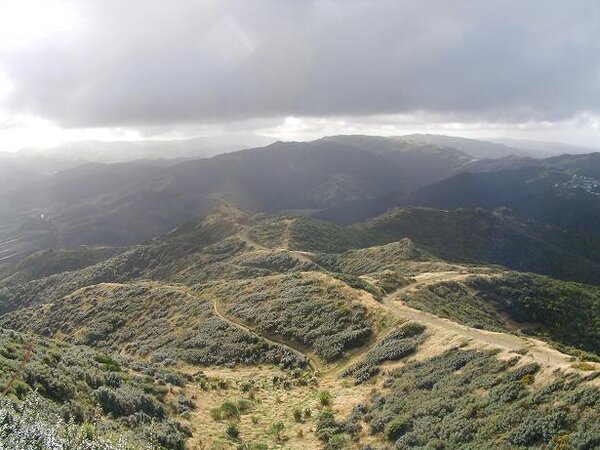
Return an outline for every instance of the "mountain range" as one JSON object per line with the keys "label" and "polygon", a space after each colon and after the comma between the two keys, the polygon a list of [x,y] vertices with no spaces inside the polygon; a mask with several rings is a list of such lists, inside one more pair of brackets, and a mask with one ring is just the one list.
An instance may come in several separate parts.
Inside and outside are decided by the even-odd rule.
{"label": "mountain range", "polygon": [[5,195],[0,201],[0,259],[17,259],[40,249],[77,245],[125,245],[143,241],[165,232],[222,202],[231,203],[248,212],[295,212],[341,223],[362,221],[397,206],[470,207],[509,207],[538,221],[583,230],[595,230],[598,224],[598,197],[593,187],[598,179],[597,154],[564,156],[542,159],[531,158],[524,152],[502,145],[466,139],[424,135],[414,135],[396,138],[361,136],[336,136],[305,143],[275,143],[268,146],[224,154],[202,159],[154,159],[115,163],[84,163],[49,174],[25,172],[9,165],[3,166],[7,176],[3,179]]}

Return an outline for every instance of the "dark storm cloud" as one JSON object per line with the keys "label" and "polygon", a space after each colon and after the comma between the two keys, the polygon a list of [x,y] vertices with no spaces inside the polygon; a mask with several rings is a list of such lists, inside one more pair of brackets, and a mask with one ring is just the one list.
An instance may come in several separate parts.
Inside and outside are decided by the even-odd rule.
{"label": "dark storm cloud", "polygon": [[0,54],[0,65],[15,85],[7,101],[9,109],[42,116],[65,126],[136,126],[293,115],[321,116],[429,112],[465,120],[473,119],[495,121],[560,120],[581,113],[600,113],[600,6],[597,1],[529,1],[329,0],[309,1],[293,0],[113,1],[75,2],[82,21],[80,29],[73,35],[55,36],[25,48]]}

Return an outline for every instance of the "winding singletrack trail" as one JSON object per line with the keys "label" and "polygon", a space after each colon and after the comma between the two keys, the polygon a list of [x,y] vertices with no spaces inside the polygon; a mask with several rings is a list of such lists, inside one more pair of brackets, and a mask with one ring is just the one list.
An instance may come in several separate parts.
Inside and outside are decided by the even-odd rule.
{"label": "winding singletrack trail", "polygon": [[268,335],[263,332],[259,332],[240,321],[227,315],[220,310],[217,300],[213,298],[213,307],[214,311],[217,316],[231,325],[243,330],[250,334],[256,335],[273,345],[282,346],[302,359],[306,360],[313,371],[318,372],[321,368],[319,362],[310,356],[307,352],[293,346],[289,343],[272,335]]}
{"label": "winding singletrack trail", "polygon": [[449,271],[445,272],[424,273],[414,277],[415,282],[399,289],[384,297],[382,302],[392,313],[401,318],[420,322],[428,326],[435,332],[453,335],[504,350],[517,352],[526,349],[531,356],[539,363],[555,369],[559,368],[564,369],[571,368],[571,357],[551,347],[547,344],[537,339],[525,338],[510,334],[483,330],[463,325],[405,305],[401,300],[410,291],[426,285],[446,281],[461,281],[472,275],[464,272]]}
{"label": "winding singletrack trail", "polygon": [[[245,324],[239,320],[232,317],[221,311],[217,299],[213,297],[212,304],[214,313],[222,320],[232,326],[252,335],[257,336],[271,344],[285,348],[303,360],[306,360],[311,369],[316,373],[320,372],[323,368],[321,364],[314,358],[309,355],[308,352],[303,349],[297,348],[289,343],[274,336],[259,332]],[[195,299],[199,300],[199,298],[187,289],[183,291],[189,296]]]}

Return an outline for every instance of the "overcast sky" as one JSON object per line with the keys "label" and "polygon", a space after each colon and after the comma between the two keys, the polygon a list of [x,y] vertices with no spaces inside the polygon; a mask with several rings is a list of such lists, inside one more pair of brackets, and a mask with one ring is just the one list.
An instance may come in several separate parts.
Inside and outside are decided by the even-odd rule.
{"label": "overcast sky", "polygon": [[596,0],[485,0],[458,1],[405,0],[137,0],[0,0],[0,150],[12,150],[25,146],[51,146],[68,140],[91,139],[111,140],[164,139],[247,131],[287,140],[342,133],[399,134],[416,131],[481,137],[500,136],[555,140],[600,147],[600,3]]}

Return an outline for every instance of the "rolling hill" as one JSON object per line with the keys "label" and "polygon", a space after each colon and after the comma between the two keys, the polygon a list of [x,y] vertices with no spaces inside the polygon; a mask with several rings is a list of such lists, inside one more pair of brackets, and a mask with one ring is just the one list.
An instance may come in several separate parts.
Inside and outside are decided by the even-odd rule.
{"label": "rolling hill", "polygon": [[600,228],[600,191],[598,164],[600,154],[583,157],[576,157],[575,161],[564,157],[547,162],[551,168],[539,167],[531,167],[514,170],[504,170],[493,172],[462,174],[427,187],[414,193],[405,203],[442,208],[473,207],[492,208],[502,206],[508,207],[539,221],[566,228],[595,232]]}
{"label": "rolling hill", "polygon": [[[372,449],[425,447],[482,448],[494,441],[501,448],[594,448],[600,441],[596,412],[600,402],[600,242],[596,220],[598,157],[594,154],[535,159],[486,143],[416,136],[401,138],[337,136],[306,143],[281,143],[206,159],[83,164],[54,174],[35,174],[4,197],[0,209],[0,386],[7,400],[1,402],[0,438],[22,448],[21,438],[41,429],[35,444],[42,448],[52,441],[92,449],[277,448]],[[346,226],[314,218],[310,214],[343,222],[361,222]]]}
{"label": "rolling hill", "polygon": [[[304,217],[245,213],[231,206],[222,206],[145,244],[119,249],[85,248],[37,254],[0,272],[0,347],[0,373],[13,398],[33,398],[30,390],[38,387],[45,413],[35,423],[48,423],[56,410],[80,411],[72,427],[95,427],[94,440],[110,440],[115,429],[127,434],[131,443],[145,449],[153,432],[162,448],[179,449],[184,445],[226,448],[284,446],[290,448],[384,448],[392,443],[402,448],[443,439],[459,448],[495,440],[507,447],[541,448],[559,441],[577,448],[593,448],[600,434],[593,417],[600,398],[598,386],[600,339],[598,332],[600,288],[509,270],[506,266],[547,272],[562,268],[564,278],[597,275],[593,249],[570,235],[558,240],[553,228],[522,220],[506,211],[405,209],[394,211],[359,225],[344,227]],[[546,263],[556,258],[575,257],[575,251],[588,252],[589,259],[582,256],[576,271]],[[507,429],[489,428],[490,421],[506,423]],[[35,356],[26,356],[28,341],[34,342]],[[60,384],[49,382],[51,374],[60,374]],[[70,397],[59,393],[73,385]],[[16,369],[25,360],[25,373]],[[8,381],[16,372],[19,383]],[[56,433],[69,434],[59,426]]]}
{"label": "rolling hill", "polygon": [[354,229],[382,235],[384,241],[409,237],[422,248],[442,258],[460,262],[481,262],[504,265],[516,270],[537,272],[568,280],[582,281],[595,284],[599,284],[598,271],[598,246],[600,242],[596,234],[574,231],[570,232],[563,229],[532,221],[507,209],[486,210],[478,209],[439,210],[427,208],[401,208],[387,213],[370,220],[363,224],[354,225]]}

